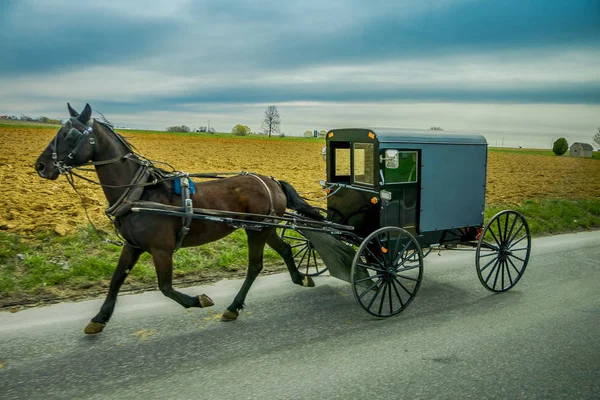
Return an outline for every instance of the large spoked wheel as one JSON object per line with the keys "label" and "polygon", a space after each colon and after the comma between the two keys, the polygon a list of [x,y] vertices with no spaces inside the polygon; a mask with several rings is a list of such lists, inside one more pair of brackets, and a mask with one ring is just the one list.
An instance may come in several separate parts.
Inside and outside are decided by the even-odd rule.
{"label": "large spoked wheel", "polygon": [[[327,271],[327,268],[319,255],[309,240],[300,233],[292,229],[285,228],[288,224],[286,221],[279,237],[292,247],[292,254],[297,268],[300,273],[305,276],[317,276],[322,274]],[[327,215],[327,211],[321,208],[316,208],[323,216]]]}
{"label": "large spoked wheel", "polygon": [[525,219],[520,213],[510,210],[506,210],[498,213],[488,222],[479,239],[476,252],[476,268],[479,279],[485,288],[494,292],[502,292],[511,289],[521,278],[528,264],[531,248],[531,239],[529,227]]}
{"label": "large spoked wheel", "polygon": [[370,234],[362,243],[358,249],[352,264],[351,277],[351,283],[355,299],[367,313],[380,318],[387,318],[398,314],[403,311],[415,296],[421,284],[423,272],[423,255],[419,244],[412,234],[400,227],[384,227]]}

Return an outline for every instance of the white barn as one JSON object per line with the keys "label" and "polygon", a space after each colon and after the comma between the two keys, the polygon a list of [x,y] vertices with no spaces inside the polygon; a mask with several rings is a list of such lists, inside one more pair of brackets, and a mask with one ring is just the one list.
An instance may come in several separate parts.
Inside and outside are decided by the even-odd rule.
{"label": "white barn", "polygon": [[587,157],[592,158],[593,148],[590,144],[578,142],[574,142],[570,147],[570,156],[573,157]]}

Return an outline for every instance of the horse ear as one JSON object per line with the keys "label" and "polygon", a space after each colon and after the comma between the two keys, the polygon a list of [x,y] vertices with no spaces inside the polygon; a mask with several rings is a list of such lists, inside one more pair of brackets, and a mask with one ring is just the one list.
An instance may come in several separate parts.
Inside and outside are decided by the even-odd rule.
{"label": "horse ear", "polygon": [[81,114],[80,116],[79,114],[78,120],[85,125],[90,118],[92,113],[92,110],[89,104],[86,103],[86,105],[84,109]]}
{"label": "horse ear", "polygon": [[69,103],[67,103],[68,107],[68,110],[71,117],[75,117],[79,116],[79,113],[72,108]]}

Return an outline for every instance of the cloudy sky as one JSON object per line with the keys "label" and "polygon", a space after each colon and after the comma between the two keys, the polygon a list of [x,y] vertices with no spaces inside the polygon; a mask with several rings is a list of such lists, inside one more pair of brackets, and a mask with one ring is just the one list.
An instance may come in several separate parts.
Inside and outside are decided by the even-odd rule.
{"label": "cloudy sky", "polygon": [[0,114],[66,118],[66,101],[81,110],[87,101],[117,126],[156,129],[183,123],[193,128],[209,123],[220,131],[228,131],[239,122],[258,131],[266,105],[277,104],[282,118],[282,132],[296,136],[308,129],[325,129],[351,126],[425,128],[438,125],[446,130],[482,132],[492,145],[545,147],[562,135],[570,141],[589,141],[600,125],[600,0],[507,0],[499,1],[451,0],[304,0],[300,1],[182,0],[157,1],[131,0],[75,1],[66,0],[0,0]]}

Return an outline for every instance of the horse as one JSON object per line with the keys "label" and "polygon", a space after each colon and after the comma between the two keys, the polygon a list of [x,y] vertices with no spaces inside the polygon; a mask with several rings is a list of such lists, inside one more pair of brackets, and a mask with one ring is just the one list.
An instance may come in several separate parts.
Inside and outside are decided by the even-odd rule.
{"label": "horse", "polygon": [[[157,276],[158,286],[162,294],[186,308],[214,306],[213,302],[208,295],[190,296],[175,289],[172,284],[174,252],[180,247],[198,246],[224,238],[241,227],[224,222],[180,217],[157,213],[132,212],[132,201],[160,203],[169,206],[185,203],[184,193],[194,208],[214,210],[240,215],[240,219],[257,222],[268,221],[271,216],[282,216],[288,207],[303,216],[317,220],[324,220],[319,212],[306,202],[289,183],[261,175],[244,174],[201,182],[188,182],[196,189],[192,195],[189,189],[176,194],[174,182],[164,169],[158,168],[148,159],[136,153],[126,139],[114,131],[108,123],[92,118],[92,109],[88,103],[80,114],[67,103],[70,118],[59,130],[35,162],[35,169],[41,178],[55,180],[62,174],[71,174],[74,169],[92,165],[108,202],[107,214],[112,217],[115,228],[125,241],[115,270],[112,276],[107,296],[97,315],[93,317],[83,331],[88,335],[102,332],[114,312],[119,289],[142,254],[146,252],[151,255]],[[250,289],[263,267],[263,254],[266,243],[283,258],[293,283],[306,287],[314,287],[314,280],[299,273],[293,258],[291,247],[276,234],[276,225],[267,225],[247,230],[248,264],[246,277],[238,293],[222,315],[222,321],[233,321],[237,319]]]}

